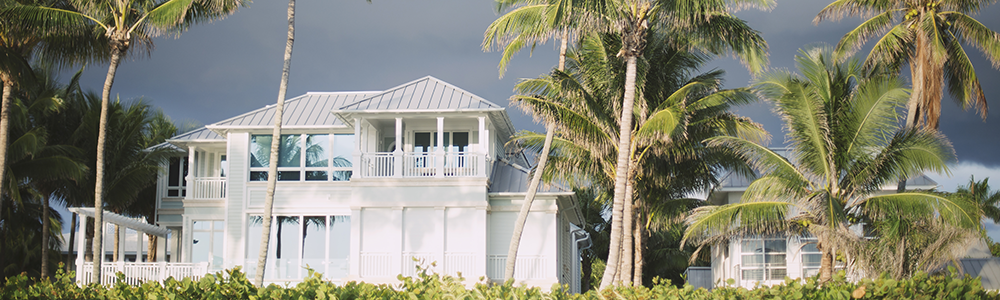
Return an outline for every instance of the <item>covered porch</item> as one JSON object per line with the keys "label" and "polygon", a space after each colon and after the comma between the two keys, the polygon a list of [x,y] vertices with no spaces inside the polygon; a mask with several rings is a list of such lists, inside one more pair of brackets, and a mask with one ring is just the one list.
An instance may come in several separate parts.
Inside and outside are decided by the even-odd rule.
{"label": "covered porch", "polygon": [[366,116],[353,119],[356,141],[354,156],[356,161],[354,173],[356,178],[403,178],[426,177],[436,178],[455,177],[487,177],[493,162],[489,146],[490,142],[489,124],[485,115],[471,116],[460,115],[445,117],[439,116],[431,117],[419,115],[406,116],[408,117],[382,118]]}
{"label": "covered porch", "polygon": [[[92,256],[101,263],[101,284],[112,284],[116,282],[116,273],[123,273],[125,277],[125,282],[131,285],[138,285],[146,281],[161,281],[171,277],[179,279],[184,277],[199,278],[208,272],[209,268],[208,263],[183,263],[162,261],[156,262],[144,262],[141,254],[142,244],[146,234],[153,235],[157,238],[156,256],[162,260],[166,257],[168,246],[168,240],[173,239],[173,245],[178,244],[176,237],[165,227],[149,224],[140,219],[127,217],[110,212],[104,211],[102,217],[105,224],[109,223],[134,230],[138,233],[135,240],[137,252],[134,261],[126,261],[124,253],[126,244],[130,241],[124,241],[124,229],[121,234],[112,238],[119,240],[118,247],[119,254],[117,261],[107,261],[105,253],[96,253]],[[78,284],[85,285],[93,282],[94,262],[85,260],[86,243],[81,242],[76,245],[78,254],[76,258],[76,280]],[[94,208],[76,207],[68,209],[73,213],[79,214],[80,223],[78,236],[85,237],[88,230],[88,219],[95,216]],[[104,240],[104,245],[115,242]]]}

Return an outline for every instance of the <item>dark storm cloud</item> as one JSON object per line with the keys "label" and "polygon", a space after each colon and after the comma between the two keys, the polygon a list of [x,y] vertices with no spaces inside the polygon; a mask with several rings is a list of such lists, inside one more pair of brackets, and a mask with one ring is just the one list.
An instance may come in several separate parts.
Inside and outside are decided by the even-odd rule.
{"label": "dark storm cloud", "polygon": [[[311,91],[382,90],[430,74],[506,107],[516,78],[533,77],[548,71],[556,63],[556,54],[551,44],[539,46],[531,57],[525,52],[515,57],[504,80],[498,79],[496,65],[500,53],[483,53],[480,48],[483,30],[496,18],[491,1],[448,0],[444,1],[376,0],[369,4],[361,0],[334,1],[300,0],[297,4],[297,31],[288,98]],[[125,62],[119,69],[113,92],[125,99],[144,97],[163,109],[176,120],[190,120],[207,124],[276,102],[286,26],[284,1],[257,1],[224,20],[195,26],[178,39],[158,39],[151,57]],[[811,19],[828,1],[780,1],[774,10],[766,12],[747,10],[736,13],[763,34],[770,46],[771,67],[794,70],[793,59],[799,48],[816,43],[834,44],[845,32],[858,24],[860,19],[846,19],[839,22],[828,21],[814,26]],[[955,145],[961,160],[996,166],[1000,163],[994,152],[1000,144],[1000,132],[995,114],[984,123],[973,112],[963,112],[946,99],[941,127]],[[739,109],[741,113],[765,125],[772,134],[772,145],[781,145],[784,141],[779,120],[771,112],[769,105],[759,104]],[[732,59],[724,58],[711,65],[728,71],[727,87],[745,86],[752,80],[747,70]],[[1000,74],[983,60],[976,65],[989,99],[1000,97]],[[98,89],[103,82],[107,66],[90,66],[84,78],[84,85]],[[510,113],[518,129],[543,130],[518,110],[512,109]],[[999,19],[981,17],[998,15],[1000,6],[994,5],[978,17],[992,29],[1000,29]],[[981,60],[978,50],[968,48],[973,56]]]}

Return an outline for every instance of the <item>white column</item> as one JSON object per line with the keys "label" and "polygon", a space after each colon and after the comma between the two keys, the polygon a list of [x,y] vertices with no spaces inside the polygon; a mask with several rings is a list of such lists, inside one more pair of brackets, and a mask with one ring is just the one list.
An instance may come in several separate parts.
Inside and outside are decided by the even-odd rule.
{"label": "white column", "polygon": [[196,171],[197,169],[195,164],[196,162],[195,158],[196,148],[193,146],[189,146],[188,153],[188,162],[187,166],[188,172],[187,176],[185,177],[186,183],[186,187],[185,198],[189,199],[194,197],[195,189],[194,179],[196,175]]}
{"label": "white column", "polygon": [[485,134],[486,130],[485,117],[481,115],[478,119],[478,138],[479,152],[476,159],[478,175],[484,177],[490,174],[486,174],[486,169],[488,149],[485,142],[487,139]]}
{"label": "white column", "polygon": [[476,207],[475,220],[471,226],[474,226],[475,231],[482,233],[470,238],[470,242],[477,246],[475,252],[476,262],[477,268],[474,272],[473,276],[466,276],[469,278],[476,278],[487,275],[487,238],[489,231],[488,225],[487,206],[479,206],[481,207]]}
{"label": "white column", "polygon": [[393,155],[394,168],[393,177],[402,177],[403,167],[403,152],[402,150],[403,146],[402,137],[403,133],[402,126],[403,126],[401,117],[397,117],[395,120],[395,147]]}
{"label": "white column", "polygon": [[362,148],[361,139],[361,133],[362,123],[360,118],[354,118],[355,140],[355,147],[353,155],[354,157],[352,165],[353,167],[352,173],[352,177],[362,177],[361,171],[361,146]]}
{"label": "white column", "polygon": [[78,227],[79,231],[77,234],[77,241],[76,273],[76,281],[78,284],[83,282],[84,278],[84,266],[86,247],[86,235],[88,224],[88,217],[78,213],[80,224]]}
{"label": "white column", "polygon": [[331,230],[331,226],[334,221],[332,216],[328,215],[325,218],[325,229],[326,242],[324,246],[324,266],[321,268],[317,268],[318,270],[322,270],[323,274],[331,274],[331,269],[330,267],[331,263],[329,255],[330,253],[330,248]]}
{"label": "white column", "polygon": [[124,262],[125,252],[125,237],[127,229],[124,226],[116,225],[116,232],[115,238],[117,242],[118,247],[117,251],[119,255],[118,256],[118,262]]}
{"label": "white column", "polygon": [[156,253],[155,257],[158,262],[166,262],[167,239],[163,237],[156,236],[156,250],[155,248]]}
{"label": "white column", "polygon": [[444,147],[444,117],[437,117],[437,132],[436,155],[435,164],[436,170],[435,177],[444,177],[444,158],[445,154]]}
{"label": "white column", "polygon": [[398,229],[398,236],[390,237],[393,241],[390,245],[389,253],[393,256],[390,262],[390,274],[403,274],[403,264],[402,260],[403,250],[403,240],[405,232],[404,224],[405,224],[403,211],[403,207],[393,207],[392,210],[393,219],[399,221],[393,226]]}
{"label": "white column", "polygon": [[144,248],[142,247],[143,245],[142,240],[143,242],[144,235],[143,233],[137,230],[136,229],[137,236],[137,240],[136,238],[137,244],[136,257],[134,261],[135,262],[142,262],[142,255]]}
{"label": "white column", "polygon": [[181,235],[183,235],[183,227],[181,227],[181,230],[173,230],[168,241],[168,249],[170,249],[170,262],[181,262]]}

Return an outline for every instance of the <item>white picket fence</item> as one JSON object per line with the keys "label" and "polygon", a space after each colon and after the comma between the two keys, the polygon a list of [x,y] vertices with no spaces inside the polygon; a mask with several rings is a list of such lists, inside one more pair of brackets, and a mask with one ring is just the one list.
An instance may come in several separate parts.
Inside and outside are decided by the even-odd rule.
{"label": "white picket fence", "polygon": [[[117,280],[117,273],[122,273],[125,277],[124,282],[130,285],[139,285],[147,281],[157,281],[161,282],[166,279],[172,277],[179,280],[186,277],[196,280],[208,273],[208,262],[196,263],[141,262],[106,262],[102,264],[101,273],[101,285],[107,285],[114,284]],[[91,283],[93,275],[93,262],[84,262],[83,269],[76,272],[83,274],[79,278],[83,285]]]}

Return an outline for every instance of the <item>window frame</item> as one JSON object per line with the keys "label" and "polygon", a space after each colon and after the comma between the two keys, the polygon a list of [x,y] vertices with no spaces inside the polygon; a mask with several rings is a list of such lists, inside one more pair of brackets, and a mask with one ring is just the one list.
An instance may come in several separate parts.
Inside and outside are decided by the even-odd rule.
{"label": "window frame", "polygon": [[[788,239],[784,238],[751,238],[749,239],[744,239],[739,243],[740,249],[740,279],[747,281],[757,281],[761,282],[766,281],[784,280],[788,275]],[[767,242],[774,242],[779,241],[784,243],[784,251],[768,251]],[[761,242],[761,252],[752,252],[757,249],[752,249],[750,253],[744,249],[746,244],[750,242]],[[747,266],[745,259],[748,256],[760,256],[761,260],[759,265]],[[779,256],[783,257],[784,264],[776,264],[768,263],[768,256]],[[761,278],[756,278],[748,279],[746,275],[746,271],[753,271],[756,270],[761,270]],[[772,271],[784,270],[785,275],[780,278],[774,278]]]}
{"label": "window frame", "polygon": [[[187,175],[189,171],[188,158],[176,156],[168,158],[167,163],[165,180],[164,189],[164,198],[186,198],[186,191]],[[171,185],[172,174],[169,170],[173,167],[178,167],[178,178],[177,178],[179,185]],[[171,195],[171,192],[176,192],[176,195]],[[176,158],[176,166],[174,164]]]}
{"label": "window frame", "polygon": [[[191,262],[194,262],[194,247],[195,233],[201,232],[205,232],[209,233],[207,261],[210,271],[221,271],[224,263],[224,258],[217,265],[214,261],[214,255],[217,251],[221,257],[224,257],[225,240],[225,221],[218,219],[199,219],[195,220],[191,220],[191,232],[190,241],[192,246],[191,251]],[[221,249],[215,249],[215,233],[221,233]],[[208,225],[208,229],[199,229],[194,225],[200,222],[206,222]],[[217,222],[221,224],[216,228]]]}
{"label": "window frame", "polygon": [[[333,250],[331,244],[334,232],[333,225],[339,222],[347,226],[348,230],[346,239],[338,240],[350,248],[352,230],[351,225],[351,214],[326,213],[321,215],[299,214],[272,214],[272,225],[269,237],[272,242],[268,247],[276,247],[277,229],[276,225],[280,217],[290,217],[298,219],[298,224],[302,224],[309,217],[324,217],[324,230],[321,234],[323,248],[323,261],[325,265],[321,267],[313,266],[318,272],[325,271],[324,274],[331,274],[332,261],[339,258],[332,255]],[[303,251],[302,226],[295,226],[299,231],[296,242],[297,250],[294,257],[282,259],[291,259],[301,265],[296,276],[289,278],[282,278],[275,276],[273,266],[265,269],[265,279],[275,281],[294,281],[304,279],[307,274],[305,268],[305,251]],[[252,241],[247,233],[243,247],[248,254],[246,258],[247,263],[257,263],[257,253],[250,254],[251,245],[259,245],[260,241]],[[258,229],[251,226],[251,218],[263,216],[258,213],[248,213],[244,226],[245,230]],[[269,248],[266,263],[271,264],[276,262],[275,251]],[[346,258],[346,265],[350,265],[351,258],[349,252]],[[349,277],[349,273],[344,273],[342,278],[328,278],[331,279],[341,279]]]}
{"label": "window frame", "polygon": [[[349,181],[353,176],[352,172],[354,163],[353,159],[347,159],[352,165],[344,167],[336,167],[333,162],[335,158],[334,151],[336,136],[349,136],[343,141],[349,141],[354,144],[354,133],[318,133],[314,134],[304,133],[299,134],[282,134],[282,140],[286,136],[298,136],[299,162],[299,167],[276,167],[279,174],[278,181],[295,182],[319,182],[342,181]],[[307,140],[312,136],[324,136],[328,136],[325,149],[327,157],[327,166],[323,167],[311,167],[307,166],[307,156],[304,152],[307,148]],[[247,181],[254,182],[266,181],[268,171],[269,167],[248,167],[249,171]],[[307,178],[308,172],[326,172],[325,179],[319,180],[311,180]],[[294,180],[282,179],[279,175],[284,172],[298,172],[298,179]],[[254,173],[263,172],[264,176],[258,177],[264,179],[255,180]],[[346,172],[347,176],[343,177],[333,176],[338,172]],[[256,137],[264,136],[269,137],[272,135],[251,135],[250,142]],[[248,162],[251,158],[250,150],[248,146]]]}

